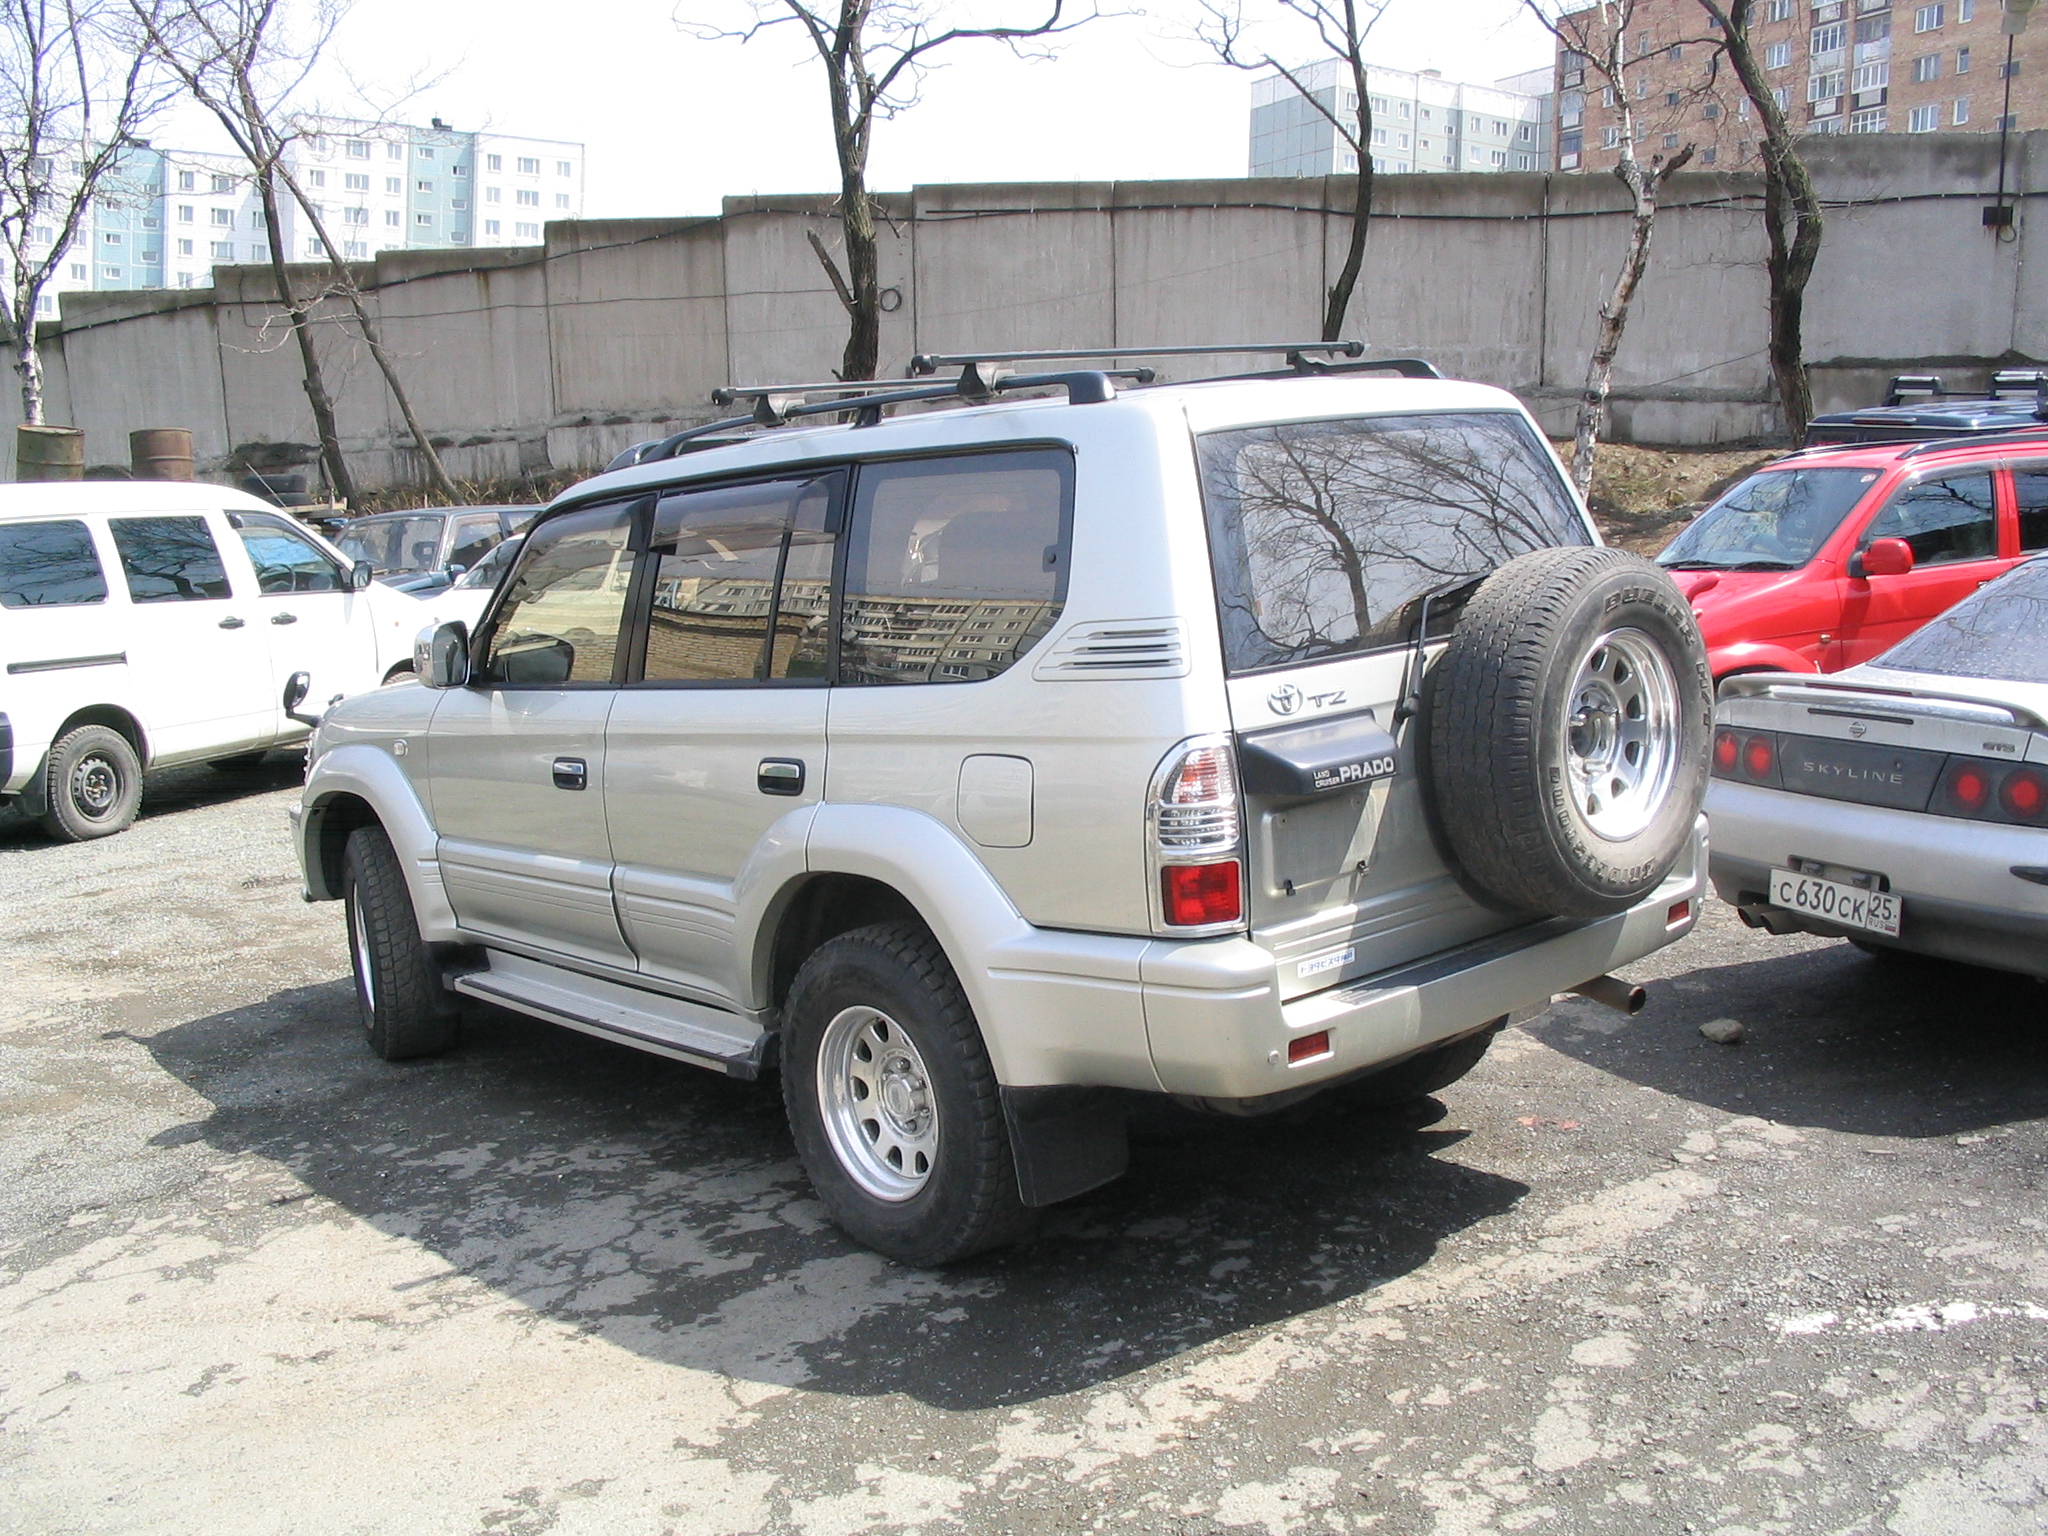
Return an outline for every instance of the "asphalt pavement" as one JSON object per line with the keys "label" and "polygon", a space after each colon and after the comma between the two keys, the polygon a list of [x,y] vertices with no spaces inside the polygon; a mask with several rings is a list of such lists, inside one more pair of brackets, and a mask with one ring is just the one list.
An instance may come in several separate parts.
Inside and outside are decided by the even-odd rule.
{"label": "asphalt pavement", "polygon": [[[796,1165],[775,1093],[481,1007],[452,1056],[398,1067],[371,1058],[359,1038],[337,906],[302,904],[284,828],[299,769],[282,756],[249,775],[163,775],[129,834],[71,847],[0,817],[0,1531],[273,1533],[1230,1532],[1880,1533],[2003,1536],[2042,1531],[2048,1512],[2048,990],[2028,981],[1748,932],[1716,906],[1693,938],[1633,969],[1652,1001],[1635,1021],[1573,999],[1501,1037],[1473,1075],[1415,1111],[1232,1122],[1162,1110],[1139,1117],[1129,1178],[1051,1212],[1032,1243],[940,1273],[905,1269],[852,1245],[825,1222]],[[1732,1018],[1746,1038],[1715,1045],[1699,1029]]]}

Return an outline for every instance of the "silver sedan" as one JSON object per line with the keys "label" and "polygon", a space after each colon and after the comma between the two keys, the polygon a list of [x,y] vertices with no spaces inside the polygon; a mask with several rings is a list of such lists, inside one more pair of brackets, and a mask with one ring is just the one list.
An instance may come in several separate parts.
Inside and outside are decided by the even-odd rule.
{"label": "silver sedan", "polygon": [[1709,794],[1710,872],[1715,889],[1753,927],[1841,936],[1871,950],[1903,950],[2048,978],[2048,556],[2017,567],[1867,664],[1825,677],[1772,673],[1736,676],[1724,683],[1717,711]]}

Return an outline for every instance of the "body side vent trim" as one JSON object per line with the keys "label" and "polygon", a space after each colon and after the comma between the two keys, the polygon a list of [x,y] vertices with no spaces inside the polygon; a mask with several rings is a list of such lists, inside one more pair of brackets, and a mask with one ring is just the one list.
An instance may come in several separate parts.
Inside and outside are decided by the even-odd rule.
{"label": "body side vent trim", "polygon": [[1177,617],[1086,622],[1074,624],[1057,637],[1033,666],[1033,676],[1040,680],[1134,680],[1184,677],[1189,671],[1187,625]]}

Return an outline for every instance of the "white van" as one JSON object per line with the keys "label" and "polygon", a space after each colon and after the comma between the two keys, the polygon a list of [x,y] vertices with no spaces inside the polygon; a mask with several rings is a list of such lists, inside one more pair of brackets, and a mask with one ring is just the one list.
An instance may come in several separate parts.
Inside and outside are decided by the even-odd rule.
{"label": "white van", "polygon": [[409,653],[416,624],[417,600],[371,587],[371,574],[303,525],[249,494],[207,484],[113,482],[0,486],[0,797],[16,798],[55,838],[78,841],[123,830],[137,814],[144,770],[200,761],[227,767],[305,738],[308,725],[288,715],[282,694],[293,673],[309,673],[311,706],[377,687]]}

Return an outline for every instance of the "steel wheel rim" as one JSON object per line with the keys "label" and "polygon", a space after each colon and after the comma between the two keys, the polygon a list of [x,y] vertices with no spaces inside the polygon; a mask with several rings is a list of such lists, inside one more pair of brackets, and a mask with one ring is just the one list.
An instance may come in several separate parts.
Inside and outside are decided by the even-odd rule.
{"label": "steel wheel rim", "polygon": [[1677,776],[1680,748],[1678,689],[1671,665],[1649,635],[1639,629],[1621,628],[1598,635],[1581,655],[1564,708],[1568,784],[1576,812],[1589,830],[1605,841],[1622,841],[1644,832],[1663,810]]}
{"label": "steel wheel rim", "polygon": [[356,976],[360,1004],[366,1016],[373,1015],[375,1007],[374,976],[365,917],[362,908],[359,885],[351,883],[348,894],[349,935]]}
{"label": "steel wheel rim", "polygon": [[841,1167],[865,1193],[892,1204],[910,1200],[926,1187],[936,1165],[941,1131],[937,1102],[928,1069],[911,1038],[896,1021],[873,1007],[857,1006],[840,1011],[825,1028],[817,1060],[817,1089],[826,1133]]}
{"label": "steel wheel rim", "polygon": [[93,820],[104,820],[111,814],[120,796],[121,778],[118,768],[109,758],[93,752],[80,759],[71,772],[69,790],[73,805],[84,816]]}

